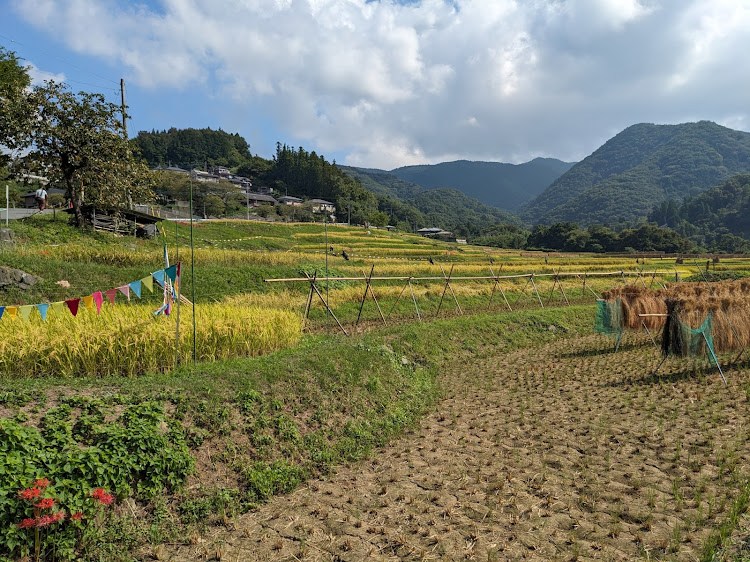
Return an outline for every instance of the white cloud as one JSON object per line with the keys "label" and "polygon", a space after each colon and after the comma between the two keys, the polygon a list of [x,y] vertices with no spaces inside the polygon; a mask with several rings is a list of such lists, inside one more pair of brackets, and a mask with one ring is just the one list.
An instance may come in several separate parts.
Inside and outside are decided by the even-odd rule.
{"label": "white cloud", "polygon": [[49,81],[53,81],[58,83],[62,83],[66,81],[66,76],[62,73],[52,73],[39,69],[35,64],[24,61],[24,65],[28,67],[28,72],[32,85],[43,85],[44,82]]}
{"label": "white cloud", "polygon": [[[348,153],[346,163],[385,167],[458,158],[522,161],[542,154],[570,160],[584,157],[615,132],[637,122],[680,122],[694,117],[747,125],[750,70],[739,58],[750,51],[750,8],[746,1],[718,0],[492,0],[427,0],[405,3],[394,0],[166,0],[130,5],[112,0],[12,0],[19,15],[77,51],[126,68],[128,82],[155,96],[177,91],[200,94],[236,107],[235,115],[261,114],[287,135],[318,151]],[[234,129],[258,132],[256,123],[239,121]]]}

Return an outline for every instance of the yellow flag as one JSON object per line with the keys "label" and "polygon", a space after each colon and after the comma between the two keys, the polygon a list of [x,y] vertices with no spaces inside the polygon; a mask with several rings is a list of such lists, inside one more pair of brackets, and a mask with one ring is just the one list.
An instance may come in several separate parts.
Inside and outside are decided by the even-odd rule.
{"label": "yellow flag", "polygon": [[146,287],[150,292],[153,292],[153,278],[150,274],[148,276],[142,279],[141,278],[142,286]]}
{"label": "yellow flag", "polygon": [[83,296],[82,298],[84,302],[85,307],[88,309],[92,309],[93,307],[94,299],[93,295]]}
{"label": "yellow flag", "polygon": [[62,301],[58,301],[60,302],[55,302],[51,303],[51,307],[55,314],[57,315],[61,314],[64,310],[65,303]]}
{"label": "yellow flag", "polygon": [[16,306],[7,306],[5,310],[6,313],[9,314],[12,319],[15,319],[16,315],[18,311],[18,307]]}
{"label": "yellow flag", "polygon": [[24,305],[19,307],[20,314],[24,322],[28,321],[30,316],[31,312],[35,307],[34,305]]}

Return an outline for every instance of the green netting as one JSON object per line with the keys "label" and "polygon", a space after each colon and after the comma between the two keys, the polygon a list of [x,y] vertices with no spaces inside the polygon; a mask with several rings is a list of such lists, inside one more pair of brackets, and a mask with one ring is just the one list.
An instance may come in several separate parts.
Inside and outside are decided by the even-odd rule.
{"label": "green netting", "polygon": [[712,334],[713,323],[710,311],[700,328],[693,329],[688,325],[680,321],[675,314],[670,314],[667,319],[662,346],[663,355],[670,355],[687,356],[707,353],[712,365],[717,366]]}
{"label": "green netting", "polygon": [[611,335],[619,335],[622,331],[622,312],[620,299],[613,301],[598,299],[594,328],[596,333]]}

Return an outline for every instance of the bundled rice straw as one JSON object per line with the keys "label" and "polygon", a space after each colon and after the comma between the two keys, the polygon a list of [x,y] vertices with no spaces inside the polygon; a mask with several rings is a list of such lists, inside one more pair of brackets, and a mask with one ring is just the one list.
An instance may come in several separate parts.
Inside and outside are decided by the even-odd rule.
{"label": "bundled rice straw", "polygon": [[621,300],[623,328],[638,330],[645,324],[648,329],[659,329],[664,325],[665,317],[661,316],[648,316],[642,317],[638,314],[666,314],[667,310],[664,301],[663,290],[653,290],[633,285],[616,287],[602,294],[603,299],[609,301]]}
{"label": "bundled rice straw", "polygon": [[[691,308],[691,304],[681,304],[681,310],[713,310],[717,312],[722,309],[714,299],[730,299],[726,302],[732,301],[730,308],[740,310],[743,299],[750,302],[750,279],[716,282],[709,287],[705,282],[675,283],[668,284],[665,289],[654,290],[633,285],[616,287],[602,294],[603,299],[611,302],[621,299],[623,328],[636,330],[642,327],[641,321],[650,329],[659,329],[665,325],[666,316],[638,316],[642,314],[668,314],[667,300],[676,299],[683,303],[694,303]],[[713,321],[715,329],[718,329],[717,323],[724,329],[726,323],[729,335],[733,337],[724,314],[714,315]],[[725,310],[731,324],[740,323],[741,317],[734,321],[734,313],[741,316],[741,312],[736,313]],[[705,308],[708,304],[699,305],[698,303],[713,303],[709,308]],[[705,313],[698,324],[705,320]],[[693,328],[699,327],[693,323]],[[696,320],[697,316],[689,320]]]}
{"label": "bundled rice straw", "polygon": [[743,296],[705,296],[701,298],[689,298],[680,295],[667,298],[668,320],[663,335],[662,348],[663,352],[684,355],[703,352],[706,346],[697,340],[692,342],[686,341],[691,331],[701,329],[710,313],[710,332],[707,336],[717,351],[736,350],[750,345],[750,299]]}

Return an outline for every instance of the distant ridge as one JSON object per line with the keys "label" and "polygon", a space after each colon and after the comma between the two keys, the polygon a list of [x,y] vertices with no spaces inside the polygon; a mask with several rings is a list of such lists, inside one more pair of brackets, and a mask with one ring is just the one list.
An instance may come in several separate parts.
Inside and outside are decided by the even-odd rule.
{"label": "distant ridge", "polygon": [[698,194],[729,179],[733,174],[750,172],[750,133],[730,129],[709,121],[674,125],[637,124],[629,127],[608,141],[588,157],[573,166],[543,192],[523,207],[520,212],[521,219],[530,224],[542,223],[547,224],[563,221],[577,222],[583,226],[595,223],[608,224],[639,221],[647,216],[654,206],[661,202]]}
{"label": "distant ridge", "polygon": [[462,160],[429,165],[406,166],[389,171],[372,169],[356,168],[370,174],[389,174],[429,190],[443,188],[455,189],[485,204],[510,212],[515,212],[525,203],[548,187],[557,178],[570,169],[573,164],[550,158],[536,158],[529,162],[518,164]]}

